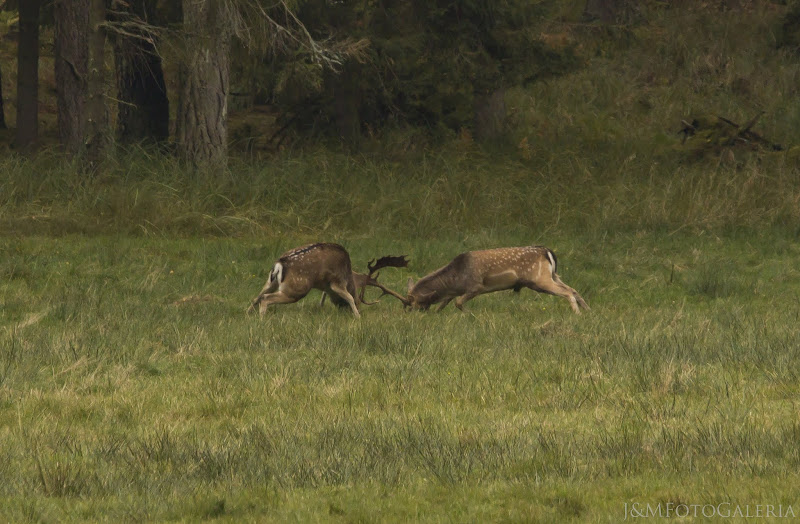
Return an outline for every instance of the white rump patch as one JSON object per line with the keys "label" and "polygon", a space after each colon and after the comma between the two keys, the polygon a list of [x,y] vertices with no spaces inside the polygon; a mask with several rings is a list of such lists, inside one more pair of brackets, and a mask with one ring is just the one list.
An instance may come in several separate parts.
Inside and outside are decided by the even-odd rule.
{"label": "white rump patch", "polygon": [[547,250],[546,253],[551,265],[551,274],[555,274],[556,272],[556,263],[550,250]]}
{"label": "white rump patch", "polygon": [[281,284],[283,280],[283,267],[281,263],[277,262],[273,268],[269,276],[269,282],[270,284],[277,281],[278,284]]}

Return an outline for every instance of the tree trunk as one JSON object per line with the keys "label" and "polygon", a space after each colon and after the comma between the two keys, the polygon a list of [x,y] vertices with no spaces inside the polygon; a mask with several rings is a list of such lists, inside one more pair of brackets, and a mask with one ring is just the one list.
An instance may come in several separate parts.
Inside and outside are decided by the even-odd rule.
{"label": "tree trunk", "polygon": [[2,91],[2,70],[0,67],[0,129],[5,129],[7,128],[5,120]]}
{"label": "tree trunk", "polygon": [[89,60],[89,68],[87,76],[86,129],[87,134],[86,139],[87,154],[90,162],[95,163],[99,161],[107,143],[108,121],[108,113],[105,103],[105,95],[103,90],[105,73],[105,32],[100,26],[105,20],[106,11],[105,0],[91,0],[90,7]]}
{"label": "tree trunk", "polygon": [[487,94],[476,95],[475,100],[475,113],[474,130],[476,138],[480,141],[490,141],[495,140],[501,137],[505,131],[506,120],[505,89],[501,88]]}
{"label": "tree trunk", "polygon": [[22,3],[19,10],[18,72],[17,77],[17,108],[16,139],[18,147],[23,150],[34,147],[38,137],[38,72],[39,50],[39,22],[40,0],[29,0]]}
{"label": "tree trunk", "polygon": [[359,72],[352,64],[346,64],[340,73],[329,70],[326,71],[326,82],[333,101],[333,114],[335,121],[335,126],[339,139],[348,144],[355,144],[361,135],[361,94],[356,84]]}
{"label": "tree trunk", "polygon": [[56,0],[54,4],[55,27],[54,32],[55,62],[55,76],[57,89],[58,123],[58,131],[61,144],[69,154],[77,154],[83,150],[85,133],[85,118],[84,109],[86,94],[89,57],[87,38],[89,34],[89,0]]}
{"label": "tree trunk", "polygon": [[227,161],[227,99],[229,88],[229,52],[231,37],[229,18],[224,8],[225,3],[218,0],[183,0],[184,27],[186,48],[180,70],[180,90],[176,129],[179,152],[184,162],[197,168],[225,168]]}
{"label": "tree trunk", "polygon": [[584,20],[598,20],[605,25],[614,24],[617,20],[622,4],[622,0],[587,0],[584,12]]}
{"label": "tree trunk", "polygon": [[[135,36],[117,35],[114,41],[116,80],[119,102],[118,106],[117,133],[118,138],[122,143],[149,142],[165,142],[169,137],[169,105],[161,60],[152,41],[146,39],[142,33]],[[147,16],[155,10],[155,3],[151,0],[133,0],[129,2],[131,16],[141,23],[153,23]]]}

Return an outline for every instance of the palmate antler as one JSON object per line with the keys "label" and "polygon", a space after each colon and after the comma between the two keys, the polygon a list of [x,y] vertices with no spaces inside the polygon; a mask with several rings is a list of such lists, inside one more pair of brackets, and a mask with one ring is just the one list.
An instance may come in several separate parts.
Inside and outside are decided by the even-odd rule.
{"label": "palmate antler", "polygon": [[367,265],[368,273],[370,277],[377,271],[385,267],[408,267],[409,261],[406,255],[402,255],[400,256],[386,256],[382,257],[376,261],[373,258]]}
{"label": "palmate antler", "polygon": [[405,255],[399,256],[386,256],[382,257],[376,261],[374,259],[369,262],[367,266],[368,272],[364,284],[360,291],[359,300],[366,305],[373,305],[379,301],[365,302],[364,296],[367,285],[379,288],[382,292],[381,297],[387,294],[393,296],[399,300],[405,305],[407,305],[407,299],[394,291],[385,287],[377,281],[378,275],[377,271],[386,267],[408,267],[409,261]]}

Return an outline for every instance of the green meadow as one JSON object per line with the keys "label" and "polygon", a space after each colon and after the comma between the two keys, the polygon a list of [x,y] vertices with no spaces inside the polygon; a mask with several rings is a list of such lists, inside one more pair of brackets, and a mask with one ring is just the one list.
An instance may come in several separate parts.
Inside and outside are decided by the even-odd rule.
{"label": "green meadow", "polygon": [[[449,202],[446,207],[397,197],[403,169],[385,165],[387,184],[333,189],[327,202],[315,184],[300,191],[315,204],[297,198],[264,234],[253,233],[246,200],[239,202],[240,216],[181,211],[198,205],[190,187],[94,181],[95,208],[81,203],[83,218],[71,220],[58,216],[60,203],[51,203],[50,217],[23,213],[2,220],[30,233],[7,233],[0,242],[0,450],[0,513],[10,521],[117,520],[400,521],[620,521],[626,504],[769,504],[799,507],[800,419],[797,408],[800,353],[800,281],[798,229],[779,224],[752,226],[750,219],[699,230],[690,220],[735,220],[711,208],[739,203],[713,201],[702,212],[699,169],[672,205],[652,210],[637,228],[624,210],[591,224],[585,218],[633,196],[597,187],[599,204],[569,204],[560,180],[550,180],[556,201],[546,207],[534,172],[519,196],[503,183],[484,196],[475,168],[454,171],[451,179],[432,180],[427,198]],[[318,238],[346,244],[357,270],[376,255],[408,253],[410,269],[384,269],[381,281],[402,292],[408,276],[418,278],[466,249],[544,243],[558,252],[561,277],[586,297],[592,310],[575,316],[564,300],[527,291],[484,295],[468,303],[467,311],[407,312],[390,296],[363,310],[361,321],[327,303],[320,308],[316,291],[297,304],[273,307],[264,317],[244,314],[277,256],[286,249]],[[171,211],[116,226],[101,223],[103,191],[125,200],[129,186],[152,192],[144,206],[175,198]],[[708,192],[720,194],[752,176],[771,176],[754,167],[733,171],[709,171]],[[666,191],[650,183],[629,190],[644,195]],[[656,217],[678,207],[687,222]],[[331,154],[331,160],[354,168],[349,158]],[[186,234],[187,223],[209,232]],[[291,208],[304,226],[292,227]],[[772,213],[754,206],[751,216]],[[797,199],[797,191],[773,198]],[[478,153],[471,164],[490,161]],[[611,189],[629,183],[610,180]]]}

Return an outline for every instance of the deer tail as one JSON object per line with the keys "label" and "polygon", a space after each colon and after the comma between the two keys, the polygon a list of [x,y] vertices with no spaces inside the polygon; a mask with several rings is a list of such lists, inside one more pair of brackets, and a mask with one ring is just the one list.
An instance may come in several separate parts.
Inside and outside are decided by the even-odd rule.
{"label": "deer tail", "polygon": [[554,276],[557,274],[557,258],[554,252],[550,249],[546,247],[546,254],[550,263],[551,267],[551,275]]}
{"label": "deer tail", "polygon": [[274,266],[269,275],[267,286],[270,286],[273,282],[277,282],[279,286],[282,283],[284,275],[284,268],[281,262],[277,262]]}

